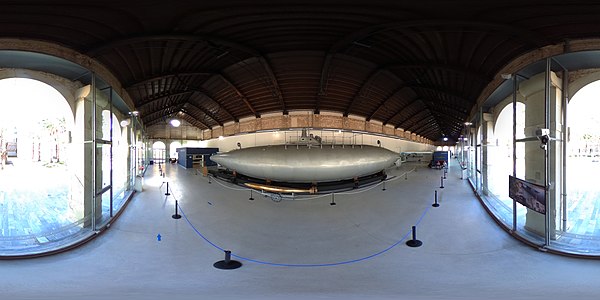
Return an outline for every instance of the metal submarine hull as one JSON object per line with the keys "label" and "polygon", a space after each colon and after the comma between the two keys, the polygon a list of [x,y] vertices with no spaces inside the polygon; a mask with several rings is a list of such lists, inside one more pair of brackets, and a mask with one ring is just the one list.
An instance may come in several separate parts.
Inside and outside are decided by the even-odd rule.
{"label": "metal submarine hull", "polygon": [[399,154],[384,148],[372,146],[344,146],[318,145],[314,146],[300,145],[278,145],[274,146],[262,146],[233,150],[229,152],[212,155],[210,159],[225,167],[238,173],[255,178],[285,182],[323,182],[343,180],[374,174],[391,166],[400,158]]}

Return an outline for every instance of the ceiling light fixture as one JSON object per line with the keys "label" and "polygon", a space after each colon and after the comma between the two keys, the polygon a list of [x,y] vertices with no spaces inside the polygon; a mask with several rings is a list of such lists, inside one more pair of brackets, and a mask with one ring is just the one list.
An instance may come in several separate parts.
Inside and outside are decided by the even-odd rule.
{"label": "ceiling light fixture", "polygon": [[181,125],[181,121],[177,119],[172,119],[171,118],[170,123],[173,127],[179,127]]}

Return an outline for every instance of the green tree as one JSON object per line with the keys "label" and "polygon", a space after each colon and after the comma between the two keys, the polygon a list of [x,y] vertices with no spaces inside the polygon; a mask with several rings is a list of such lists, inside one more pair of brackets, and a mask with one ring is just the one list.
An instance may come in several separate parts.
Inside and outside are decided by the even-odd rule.
{"label": "green tree", "polygon": [[65,133],[66,129],[66,122],[64,117],[60,118],[52,119],[44,119],[40,122],[40,126],[43,130],[49,136],[49,140],[52,144],[57,162],[60,162],[60,146],[61,142],[60,140],[60,136]]}

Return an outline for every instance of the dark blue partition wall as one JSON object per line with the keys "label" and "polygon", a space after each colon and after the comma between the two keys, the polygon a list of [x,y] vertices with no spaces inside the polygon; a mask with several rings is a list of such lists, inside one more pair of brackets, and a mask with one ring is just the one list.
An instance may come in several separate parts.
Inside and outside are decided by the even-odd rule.
{"label": "dark blue partition wall", "polygon": [[211,155],[218,152],[220,148],[208,148],[186,147],[183,148],[177,148],[178,158],[178,163],[182,166],[186,168],[193,168],[195,163],[197,167],[202,167],[203,161],[205,166],[213,166],[217,164],[210,159]]}

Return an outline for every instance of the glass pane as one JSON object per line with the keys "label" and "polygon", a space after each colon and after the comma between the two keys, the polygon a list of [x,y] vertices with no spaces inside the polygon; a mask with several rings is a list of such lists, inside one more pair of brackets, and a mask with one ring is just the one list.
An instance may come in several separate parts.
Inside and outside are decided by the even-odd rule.
{"label": "glass pane", "polygon": [[[31,79],[11,78],[0,80],[0,93],[10,96],[0,99],[0,184],[0,255],[13,255],[52,250],[63,245],[66,237],[85,231],[83,227],[84,219],[84,178],[80,162],[83,149],[81,141],[74,142],[75,118],[69,104],[57,90],[47,84]],[[13,113],[27,106],[27,117]]]}
{"label": "glass pane", "polygon": [[469,141],[467,162],[468,166],[468,176],[473,186],[477,187],[476,168],[476,153],[478,149],[476,142],[477,138],[476,137],[476,132],[474,128],[469,128]]}
{"label": "glass pane", "polygon": [[[493,128],[493,133],[488,135],[489,140],[488,147],[487,157],[488,177],[487,182],[488,194],[487,205],[494,211],[495,215],[507,225],[512,228],[513,222],[513,201],[509,196],[509,176],[513,176],[513,102],[512,104],[513,95],[509,95],[503,102],[507,105],[495,107],[494,111],[498,111]],[[525,105],[519,97],[516,106],[516,133],[517,139],[524,138]],[[524,143],[517,143],[517,178],[524,178]]]}
{"label": "glass pane", "polygon": [[[102,91],[97,91],[96,96],[96,139],[98,140],[111,141],[110,135],[111,125],[111,117],[110,104],[109,100],[108,95]],[[112,125],[114,126],[119,124],[117,123]]]}
{"label": "glass pane", "polygon": [[120,209],[129,195],[132,188],[130,177],[130,149],[128,141],[128,135],[130,131],[127,126],[121,128],[116,126],[113,135],[113,211],[116,212]]}
{"label": "glass pane", "polygon": [[600,81],[595,81],[583,87],[574,94],[567,107],[567,122],[568,128],[567,132],[566,171],[566,210],[558,216],[559,230],[563,231],[560,241],[567,244],[574,244],[578,246],[580,252],[587,252],[594,249],[597,251],[600,246],[600,230],[598,230],[598,207],[600,207],[600,186],[597,181],[600,174],[600,119],[596,113],[597,101],[597,96],[600,91]]}
{"label": "glass pane", "polygon": [[111,194],[111,190],[109,189],[101,195],[97,197],[97,201],[101,201],[102,205],[101,207],[102,211],[102,215],[101,219],[97,221],[97,225],[96,223],[97,228],[101,227],[107,224],[111,219],[110,210]]}
{"label": "glass pane", "polygon": [[96,149],[96,193],[100,193],[102,190],[110,185],[111,157],[111,144],[97,144]]}
{"label": "glass pane", "polygon": [[154,163],[164,163],[166,159],[166,147],[165,143],[161,141],[157,141],[152,144],[152,153],[151,162]]}

